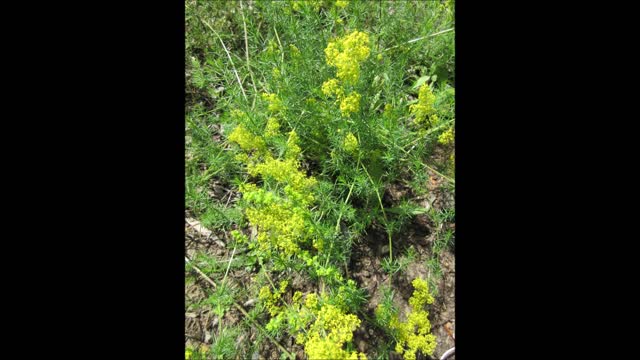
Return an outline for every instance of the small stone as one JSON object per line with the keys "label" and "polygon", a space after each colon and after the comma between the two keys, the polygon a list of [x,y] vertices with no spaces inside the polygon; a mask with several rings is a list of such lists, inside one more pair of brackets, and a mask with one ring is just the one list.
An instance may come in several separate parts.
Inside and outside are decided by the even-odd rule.
{"label": "small stone", "polygon": [[359,352],[365,353],[366,351],[366,344],[364,340],[359,340],[358,343],[357,347]]}
{"label": "small stone", "polygon": [[252,306],[256,303],[258,299],[254,298],[255,299],[250,299],[243,304],[244,307],[248,307]]}

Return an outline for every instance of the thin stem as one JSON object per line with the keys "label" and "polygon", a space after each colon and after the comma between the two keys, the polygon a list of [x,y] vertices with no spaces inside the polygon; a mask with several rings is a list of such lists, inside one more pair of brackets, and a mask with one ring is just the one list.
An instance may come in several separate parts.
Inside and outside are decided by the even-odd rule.
{"label": "thin stem", "polygon": [[205,21],[201,19],[200,20],[200,21],[212,30],[216,36],[217,36],[221,43],[223,48],[225,51],[230,61],[235,75],[239,85],[242,93],[246,101],[248,101],[245,91],[243,87],[237,71],[234,64],[230,54],[225,45],[223,41],[216,31]]}
{"label": "thin stem", "polygon": [[274,29],[277,40],[281,50],[282,59],[282,63],[284,63],[284,50],[281,42],[276,28],[274,24]]}
{"label": "thin stem", "polygon": [[250,63],[248,43],[247,30],[245,18],[243,8],[242,1],[240,1],[241,15],[242,15],[244,32],[245,46],[245,50],[247,65],[251,78],[253,87],[254,89],[254,95],[252,105],[252,110],[255,106],[256,99],[257,93],[257,89],[255,84],[255,80],[253,74]]}
{"label": "thin stem", "polygon": [[449,177],[444,175],[441,173],[437,171],[431,167],[423,163],[424,166],[428,169],[432,171],[441,177],[447,180],[453,184],[455,185],[455,180]]}
{"label": "thin stem", "polygon": [[382,211],[384,220],[385,222],[385,226],[388,237],[389,242],[390,260],[391,262],[393,259],[392,254],[392,241],[391,234],[388,228],[388,220],[386,216],[386,213],[383,206],[380,195],[375,183],[364,165],[359,161],[360,164],[364,170],[372,184],[376,193],[378,201]]}
{"label": "thin stem", "polygon": [[436,33],[421,37],[410,40],[405,43],[394,46],[383,50],[382,52],[385,52],[399,47],[403,45],[409,44],[415,42],[431,37],[432,37],[451,31],[455,30],[455,28],[451,28]]}
{"label": "thin stem", "polygon": [[237,241],[235,245],[234,243],[234,248],[231,256],[224,276],[221,284],[224,286],[224,283],[227,277],[231,264],[232,261],[236,251],[237,243]]}
{"label": "thin stem", "polygon": [[[355,184],[355,182],[353,182],[349,190],[348,195],[345,200],[343,204],[347,204],[348,201],[352,192],[352,190]],[[338,232],[341,219],[342,215],[342,212],[341,212],[336,223],[335,229],[336,233]],[[333,242],[332,241],[328,254],[327,259],[325,263],[325,267],[327,266],[330,258],[331,251],[333,246]]]}

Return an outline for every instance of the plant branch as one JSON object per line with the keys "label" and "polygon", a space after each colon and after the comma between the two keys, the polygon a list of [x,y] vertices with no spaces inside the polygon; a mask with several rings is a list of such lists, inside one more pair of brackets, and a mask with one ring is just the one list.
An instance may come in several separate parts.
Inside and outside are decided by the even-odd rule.
{"label": "plant branch", "polygon": [[450,28],[436,33],[421,37],[410,40],[405,43],[394,46],[386,49],[381,52],[384,52],[400,47],[400,46],[416,42],[427,38],[432,37],[451,31],[455,30],[455,28]]}
{"label": "plant branch", "polygon": [[258,92],[255,83],[253,72],[251,68],[249,54],[248,42],[247,31],[246,23],[243,8],[242,1],[240,1],[240,5],[241,13],[243,21],[244,34],[245,44],[245,50],[247,65],[251,78],[253,87],[254,89],[254,93],[252,105],[252,110],[255,106],[256,98]]}
{"label": "plant branch", "polygon": [[453,347],[445,352],[440,358],[440,360],[445,360],[453,354],[455,353],[455,347]]}

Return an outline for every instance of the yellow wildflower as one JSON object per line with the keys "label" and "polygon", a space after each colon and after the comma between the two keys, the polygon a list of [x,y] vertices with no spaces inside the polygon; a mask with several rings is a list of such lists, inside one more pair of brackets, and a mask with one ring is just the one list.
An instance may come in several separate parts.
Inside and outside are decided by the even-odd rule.
{"label": "yellow wildflower", "polygon": [[348,83],[354,83],[358,79],[360,71],[359,64],[367,58],[370,54],[369,41],[369,37],[366,33],[355,31],[350,34],[338,39],[334,42],[330,42],[325,50],[327,64],[337,68],[337,78]]}
{"label": "yellow wildflower", "polygon": [[342,99],[340,106],[340,111],[343,116],[347,116],[351,113],[358,112],[361,97],[359,93],[353,92],[348,96]]}
{"label": "yellow wildflower", "polygon": [[305,300],[305,307],[306,307],[311,310],[313,310],[317,307],[318,303],[318,299],[316,294],[315,293],[312,293],[308,294]]}
{"label": "yellow wildflower", "polygon": [[270,39],[266,49],[267,54],[271,55],[276,54],[279,52],[279,47],[276,41],[272,39]]}
{"label": "yellow wildflower", "polygon": [[287,159],[297,159],[301,152],[301,148],[298,145],[298,136],[294,129],[290,132],[289,133],[289,137],[287,141],[287,147],[285,155],[286,160]]}
{"label": "yellow wildflower", "polygon": [[344,8],[348,5],[348,1],[344,0],[338,0],[335,2],[335,6],[340,8]]}
{"label": "yellow wildflower", "polygon": [[229,141],[236,142],[244,151],[257,150],[261,151],[265,149],[265,145],[264,140],[260,137],[254,135],[250,132],[241,124],[236,127],[228,137]]}
{"label": "yellow wildflower", "polygon": [[360,324],[360,320],[354,314],[344,314],[341,310],[334,306],[326,303],[318,312],[315,322],[311,326],[308,332],[308,337],[304,345],[304,349],[308,359],[366,359],[363,354],[359,354],[355,352],[350,353],[342,349],[344,343],[351,341],[353,338],[353,333]]}
{"label": "yellow wildflower", "polygon": [[340,86],[337,79],[332,79],[325,81],[322,86],[322,91],[325,95],[330,96],[336,95],[339,99],[343,94],[343,90]]}
{"label": "yellow wildflower", "polygon": [[281,111],[285,109],[283,105],[281,100],[278,98],[276,94],[270,93],[263,93],[262,96],[263,100],[267,101],[268,103],[268,110],[272,112],[277,112]]}
{"label": "yellow wildflower", "polygon": [[345,138],[343,144],[345,151],[352,153],[356,151],[358,148],[358,139],[352,134],[354,133],[349,132]]}
{"label": "yellow wildflower", "polygon": [[277,119],[270,117],[267,121],[267,123],[265,131],[265,138],[269,138],[279,135],[280,125]]}
{"label": "yellow wildflower", "polygon": [[450,144],[454,139],[453,130],[452,126],[451,128],[441,134],[438,138],[438,142],[444,145]]}
{"label": "yellow wildflower", "polygon": [[415,115],[415,123],[419,125],[425,125],[428,118],[433,126],[433,122],[437,122],[437,116],[434,115],[435,110],[434,105],[435,101],[435,97],[430,88],[428,84],[423,84],[419,90],[419,95],[417,103],[410,106],[410,112]]}
{"label": "yellow wildflower", "polygon": [[291,44],[289,46],[291,54],[291,55],[293,58],[297,58],[301,56],[300,50],[295,46],[296,45]]}
{"label": "yellow wildflower", "polygon": [[423,309],[427,304],[433,303],[434,299],[428,291],[428,286],[425,280],[417,278],[412,282],[414,289],[412,297],[408,300],[412,311],[408,314],[406,322],[400,323],[397,317],[392,320],[391,327],[397,329],[400,337],[395,349],[397,353],[403,354],[404,360],[415,360],[417,351],[420,351],[426,355],[432,356],[436,346],[436,340],[434,335],[430,333],[431,329],[431,325],[428,319],[428,312]]}

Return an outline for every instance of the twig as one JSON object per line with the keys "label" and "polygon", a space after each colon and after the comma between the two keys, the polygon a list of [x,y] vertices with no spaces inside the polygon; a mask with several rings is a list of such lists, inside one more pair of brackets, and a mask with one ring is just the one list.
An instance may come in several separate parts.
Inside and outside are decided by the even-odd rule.
{"label": "twig", "polygon": [[[417,138],[408,145],[414,145],[412,144],[416,143],[422,139],[423,137],[428,135],[445,127],[449,124],[455,121],[455,119],[452,119],[434,127],[429,129],[425,132],[424,133],[422,138],[420,137]],[[411,149],[408,151],[403,148],[399,148],[401,149],[406,153],[408,154]]]}
{"label": "twig", "polygon": [[454,28],[450,28],[436,33],[419,38],[413,39],[407,42],[408,43],[412,43],[426,38],[431,37],[454,30]]}
{"label": "twig", "polygon": [[230,190],[229,189],[228,194],[229,194],[228,199],[225,205],[225,207],[226,209],[232,197],[232,191]]}
{"label": "twig", "polygon": [[251,68],[249,56],[248,41],[246,23],[244,14],[243,9],[242,1],[240,1],[241,15],[242,15],[244,32],[245,46],[245,50],[247,63],[247,67],[249,71],[251,77],[252,83],[254,90],[254,95],[253,99],[252,108],[253,109],[255,105],[257,93],[257,89],[255,84],[255,80]]}
{"label": "twig", "polygon": [[213,31],[213,33],[217,36],[221,43],[223,48],[225,51],[230,61],[235,75],[240,87],[242,93],[246,101],[248,101],[245,91],[243,87],[237,71],[234,64],[230,54],[225,45],[223,41],[217,32],[205,21],[201,19],[199,20],[204,23],[209,29]]}
{"label": "twig", "polygon": [[281,42],[276,28],[274,24],[274,29],[276,37],[280,47],[281,51],[282,59],[282,63],[284,63],[284,49]]}
{"label": "twig", "polygon": [[[251,318],[241,305],[234,301],[234,306],[250,321],[255,328],[261,332],[275,345],[285,354],[291,359],[294,358],[292,354],[283,347],[260,326],[256,321]],[[192,268],[208,282],[215,288],[218,288],[214,281],[205,274],[190,260],[185,255],[185,261],[192,264]]]}
{"label": "twig", "polygon": [[444,175],[427,165],[423,163],[424,166],[428,169],[435,173],[441,177],[447,180],[453,184],[455,185],[455,180],[449,177]]}
{"label": "twig", "polygon": [[453,347],[445,352],[440,358],[440,360],[444,360],[451,356],[451,355],[455,353],[455,347]]}
{"label": "twig", "polygon": [[236,251],[237,241],[236,244],[235,243],[234,248],[231,256],[229,260],[229,261],[225,274],[223,278],[222,283],[224,286],[224,283],[227,277],[231,264],[232,261]]}
{"label": "twig", "polygon": [[394,49],[403,45],[408,44],[431,37],[432,37],[451,31],[455,30],[455,28],[451,28],[436,33],[421,37],[410,40],[405,43],[394,46],[386,49],[381,52],[385,52]]}

